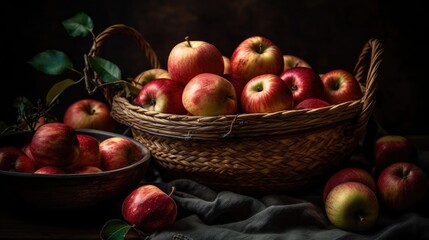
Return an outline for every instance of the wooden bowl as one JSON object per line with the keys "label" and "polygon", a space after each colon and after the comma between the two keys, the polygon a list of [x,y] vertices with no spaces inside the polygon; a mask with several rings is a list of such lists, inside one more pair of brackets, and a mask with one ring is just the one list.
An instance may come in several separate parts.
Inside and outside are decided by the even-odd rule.
{"label": "wooden bowl", "polygon": [[[77,129],[76,132],[81,133],[88,134],[95,137],[101,141],[107,138],[117,136],[128,138],[134,142],[144,153],[144,157],[140,160],[129,166],[119,169],[96,173],[82,174],[40,174],[0,171],[0,187],[2,200],[7,200],[13,203],[18,203],[23,206],[40,209],[61,210],[72,210],[89,208],[101,205],[107,202],[115,201],[123,196],[138,185],[143,178],[145,173],[149,166],[151,155],[150,151],[142,144],[129,137],[115,133],[89,129]],[[35,132],[20,132],[7,135],[0,136],[0,146],[13,145],[21,147],[30,140]]]}

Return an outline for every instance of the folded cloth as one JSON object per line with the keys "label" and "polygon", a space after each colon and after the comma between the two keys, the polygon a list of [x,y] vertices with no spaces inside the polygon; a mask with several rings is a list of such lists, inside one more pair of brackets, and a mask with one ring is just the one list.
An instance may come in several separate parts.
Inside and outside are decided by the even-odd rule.
{"label": "folded cloth", "polygon": [[178,179],[167,183],[155,183],[166,192],[170,192],[173,185],[176,189],[173,197],[178,207],[178,214],[176,222],[165,230],[153,233],[148,238],[152,240],[205,240],[244,239],[248,240],[297,239],[423,239],[429,239],[429,218],[413,211],[395,216],[386,216],[381,214],[375,226],[370,231],[363,234],[350,232],[339,229],[332,225],[326,217],[321,199],[320,188],[293,197],[286,195],[247,196],[228,191],[217,192],[203,185],[188,179]]}

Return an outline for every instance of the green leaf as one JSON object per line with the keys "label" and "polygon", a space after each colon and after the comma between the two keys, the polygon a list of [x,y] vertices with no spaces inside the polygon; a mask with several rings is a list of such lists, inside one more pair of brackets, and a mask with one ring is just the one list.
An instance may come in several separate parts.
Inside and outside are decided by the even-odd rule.
{"label": "green leaf", "polygon": [[104,82],[112,82],[117,81],[121,79],[121,72],[118,66],[111,62],[107,60],[100,57],[89,57],[88,60],[90,65],[93,69],[99,76]]}
{"label": "green leaf", "polygon": [[71,86],[77,83],[73,80],[69,79],[65,79],[65,80],[59,82],[53,85],[48,92],[48,93],[46,97],[46,105],[48,106],[57,99],[60,94],[66,89]]}
{"label": "green leaf", "polygon": [[52,75],[58,75],[63,73],[68,70],[72,69],[73,65],[71,61],[68,56],[64,53],[60,51],[56,50],[47,50],[34,56],[29,62],[34,68],[47,74]]}
{"label": "green leaf", "polygon": [[119,219],[112,219],[107,222],[102,228],[100,234],[101,239],[104,240],[124,240],[128,232],[132,227],[132,226],[125,222]]}
{"label": "green leaf", "polygon": [[79,36],[84,37],[88,35],[93,29],[93,24],[92,20],[89,16],[82,12],[81,12],[71,18],[68,19],[63,21],[62,23],[67,32],[70,36],[75,37]]}

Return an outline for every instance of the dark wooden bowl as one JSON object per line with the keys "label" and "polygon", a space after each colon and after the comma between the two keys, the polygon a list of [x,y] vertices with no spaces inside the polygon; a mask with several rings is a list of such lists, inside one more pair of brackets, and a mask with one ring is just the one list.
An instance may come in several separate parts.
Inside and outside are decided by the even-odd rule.
{"label": "dark wooden bowl", "polygon": [[[87,129],[77,129],[76,132],[88,134],[93,136],[100,140],[115,136],[118,136],[131,139],[145,153],[143,158],[137,162],[124,168],[96,173],[82,174],[41,174],[10,172],[0,170],[0,195],[2,199],[28,207],[41,209],[60,210],[72,210],[89,208],[101,205],[120,198],[138,185],[143,178],[145,173],[149,166],[151,155],[150,151],[145,146],[131,138],[123,135],[109,132]],[[30,140],[35,132],[21,132],[0,136],[0,146],[11,145],[15,145],[21,147]]]}

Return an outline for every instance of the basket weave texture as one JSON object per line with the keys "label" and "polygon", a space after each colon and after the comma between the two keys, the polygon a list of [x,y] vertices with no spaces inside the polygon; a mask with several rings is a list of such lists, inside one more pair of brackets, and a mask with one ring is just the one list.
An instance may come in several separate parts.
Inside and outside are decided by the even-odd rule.
{"label": "basket weave texture", "polygon": [[[103,88],[104,95],[111,102],[111,115],[117,121],[130,127],[134,138],[148,147],[152,153],[156,166],[166,179],[189,178],[218,190],[228,190],[248,194],[259,194],[276,193],[299,190],[314,183],[351,155],[356,148],[365,132],[367,123],[375,107],[375,92],[379,66],[382,61],[382,43],[376,39],[371,39],[364,45],[353,73],[361,85],[363,96],[361,100],[351,101],[322,108],[309,110],[290,110],[271,113],[227,115],[219,116],[193,116],[168,114],[150,111],[131,104],[122,91],[115,92],[108,88]],[[110,36],[118,33],[130,36],[137,42],[154,68],[159,68],[160,64],[154,51],[142,36],[136,30],[125,25],[113,25],[97,36],[90,55],[97,55],[101,44]]]}

